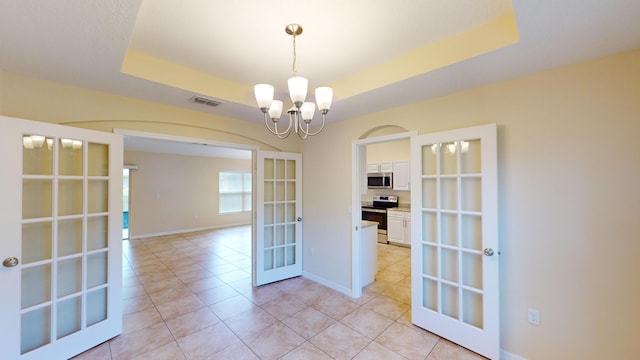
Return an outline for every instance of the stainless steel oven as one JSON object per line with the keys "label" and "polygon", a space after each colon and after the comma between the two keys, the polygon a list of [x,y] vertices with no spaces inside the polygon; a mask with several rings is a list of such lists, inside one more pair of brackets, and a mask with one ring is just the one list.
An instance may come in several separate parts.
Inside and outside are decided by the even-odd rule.
{"label": "stainless steel oven", "polygon": [[398,201],[397,196],[389,195],[374,195],[373,200],[371,204],[364,204],[361,206],[362,212],[362,219],[372,221],[378,222],[378,242],[383,243],[388,243],[387,236],[387,208],[398,207]]}

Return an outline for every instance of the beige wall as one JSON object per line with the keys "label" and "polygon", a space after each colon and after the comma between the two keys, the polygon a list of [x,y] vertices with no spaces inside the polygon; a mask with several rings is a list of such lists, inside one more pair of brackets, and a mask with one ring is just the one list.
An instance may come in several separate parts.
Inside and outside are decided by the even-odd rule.
{"label": "beige wall", "polygon": [[367,145],[366,149],[367,153],[367,162],[379,162],[399,160],[408,160],[410,157],[410,144],[409,140],[400,140],[391,142]]}
{"label": "beige wall", "polygon": [[130,207],[130,230],[133,238],[199,229],[251,224],[251,213],[230,214],[220,215],[218,205],[219,172],[226,171],[251,172],[251,161],[227,159],[127,151],[124,155],[125,163],[129,165],[137,165],[139,169],[131,171]]}
{"label": "beige wall", "polygon": [[4,75],[5,73],[3,69],[1,67],[0,70],[0,114],[4,114]]}
{"label": "beige wall", "polygon": [[263,115],[256,108],[256,123],[237,120],[145,101],[96,91],[5,72],[4,77],[4,107],[2,115],[110,132],[115,128],[211,140],[222,142],[255,146],[265,150],[299,152],[299,146],[294,136],[282,141],[264,130],[264,125],[260,123]]}
{"label": "beige wall", "polygon": [[[640,133],[640,50],[626,53],[393,109],[328,126],[324,135],[303,143],[305,218],[316,220],[305,224],[305,271],[345,286],[350,285],[350,185],[346,180],[351,175],[351,142],[372,128],[385,125],[391,118],[399,127],[426,133],[490,123],[498,124],[499,198],[499,226],[501,249],[501,338],[503,350],[531,359],[619,359],[637,357],[637,336],[640,332],[640,309],[637,305],[640,294],[640,225],[639,152],[636,141]],[[541,310],[541,327],[527,324],[527,307]],[[321,176],[330,168],[332,177]],[[313,257],[307,250],[315,247]]]}
{"label": "beige wall", "polygon": [[[373,129],[390,124],[421,133],[433,132],[489,123],[498,124],[499,198],[501,257],[501,339],[504,350],[531,359],[576,359],[631,358],[637,353],[635,339],[640,332],[640,309],[636,304],[640,294],[640,220],[640,191],[637,184],[640,173],[636,141],[640,131],[640,50],[626,53],[393,109],[346,121],[328,124],[323,134],[300,142],[275,140],[261,126],[65,86],[5,73],[4,114],[52,122],[98,120],[91,123],[70,123],[75,125],[106,130],[116,127],[145,131],[215,139],[221,126],[233,132],[240,143],[249,142],[236,134],[246,133],[260,142],[289,151],[300,149],[303,154],[304,273],[342,288],[350,288],[351,143]],[[541,309],[542,326],[537,327],[526,323],[527,307]],[[217,128],[210,131],[196,130],[197,126]],[[164,121],[168,124],[141,121]]]}

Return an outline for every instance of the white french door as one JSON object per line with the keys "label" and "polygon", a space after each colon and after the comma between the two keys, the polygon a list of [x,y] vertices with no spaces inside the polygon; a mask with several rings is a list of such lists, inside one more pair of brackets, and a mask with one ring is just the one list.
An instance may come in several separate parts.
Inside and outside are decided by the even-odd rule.
{"label": "white french door", "polygon": [[122,271],[122,137],[118,135],[45,123],[0,116],[0,163],[2,174],[0,178],[0,258],[0,286],[3,290],[0,300],[0,347],[3,359],[67,359],[121,333],[122,323],[121,289]]}
{"label": "white french door", "polygon": [[412,178],[411,200],[412,208],[412,319],[415,324],[489,358],[498,359],[500,351],[499,316],[499,266],[497,204],[497,167],[496,128],[495,124],[474,127],[417,136],[411,138]]}
{"label": "white french door", "polygon": [[257,151],[257,160],[255,206],[256,212],[253,253],[254,268],[253,285],[257,286],[293,277],[302,275],[302,159],[301,154],[276,152]]}

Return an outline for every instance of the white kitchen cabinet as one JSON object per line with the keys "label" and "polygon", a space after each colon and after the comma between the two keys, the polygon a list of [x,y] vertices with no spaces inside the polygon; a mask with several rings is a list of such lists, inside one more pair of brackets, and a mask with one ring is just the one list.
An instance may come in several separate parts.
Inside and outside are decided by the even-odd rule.
{"label": "white kitchen cabinet", "polygon": [[367,163],[367,173],[375,173],[392,172],[393,170],[393,163],[391,162],[378,162],[374,163]]}
{"label": "white kitchen cabinet", "polygon": [[391,172],[393,171],[393,167],[392,162],[383,162],[381,163],[380,164],[380,172]]}
{"label": "white kitchen cabinet", "polygon": [[391,243],[408,246],[411,246],[411,213],[408,211],[390,209],[387,213],[387,223],[388,241]]}
{"label": "white kitchen cabinet", "polygon": [[393,161],[393,172],[394,176],[393,183],[393,190],[410,190],[410,164],[408,160],[401,160],[399,161]]}

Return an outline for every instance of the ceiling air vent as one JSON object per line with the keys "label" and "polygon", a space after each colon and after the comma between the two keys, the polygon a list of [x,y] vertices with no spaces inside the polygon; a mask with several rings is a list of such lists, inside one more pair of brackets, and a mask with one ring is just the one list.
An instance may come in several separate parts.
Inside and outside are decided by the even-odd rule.
{"label": "ceiling air vent", "polygon": [[200,96],[194,96],[190,98],[191,103],[192,102],[197,103],[213,107],[216,107],[224,103],[218,100],[204,97]]}

